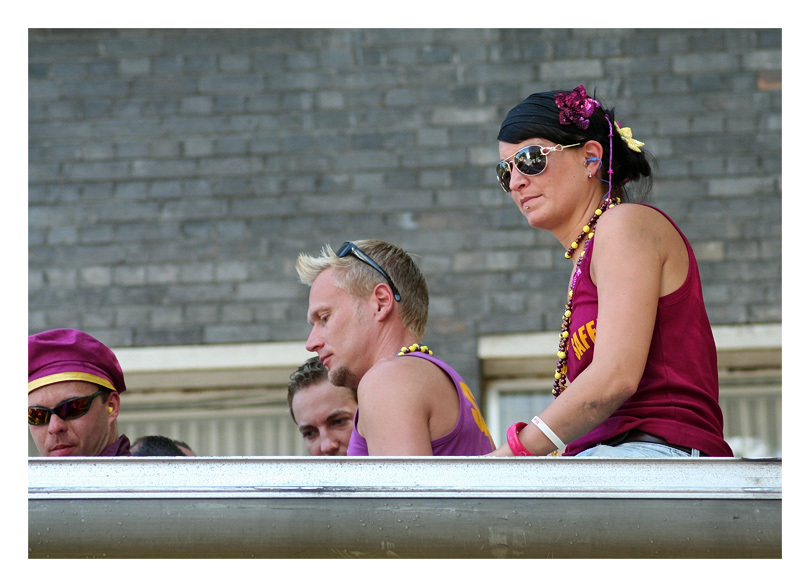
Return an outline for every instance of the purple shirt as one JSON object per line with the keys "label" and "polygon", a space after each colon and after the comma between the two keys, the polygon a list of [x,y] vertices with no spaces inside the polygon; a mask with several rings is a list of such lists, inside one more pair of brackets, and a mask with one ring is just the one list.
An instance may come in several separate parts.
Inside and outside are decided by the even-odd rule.
{"label": "purple shirt", "polygon": [[131,456],[130,449],[130,441],[125,435],[121,435],[117,440],[106,448],[100,455],[104,457],[125,456]]}
{"label": "purple shirt", "polygon": [[[444,436],[431,442],[433,456],[470,456],[483,455],[492,452],[495,448],[483,418],[472,393],[461,377],[450,365],[435,357],[421,352],[408,353],[409,357],[420,357],[433,363],[445,372],[453,381],[458,395],[460,408],[457,422],[453,430]],[[357,430],[358,417],[360,409],[355,414],[355,426],[352,433],[347,452],[347,456],[369,456],[368,447],[365,439]]]}

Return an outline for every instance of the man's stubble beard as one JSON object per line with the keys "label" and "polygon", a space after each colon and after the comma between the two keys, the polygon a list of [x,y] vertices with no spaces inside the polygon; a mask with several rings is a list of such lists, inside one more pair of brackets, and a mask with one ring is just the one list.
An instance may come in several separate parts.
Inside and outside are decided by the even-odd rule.
{"label": "man's stubble beard", "polygon": [[334,369],[329,370],[328,374],[330,383],[336,386],[349,388],[356,391],[357,390],[358,382],[350,370],[345,366],[339,366]]}

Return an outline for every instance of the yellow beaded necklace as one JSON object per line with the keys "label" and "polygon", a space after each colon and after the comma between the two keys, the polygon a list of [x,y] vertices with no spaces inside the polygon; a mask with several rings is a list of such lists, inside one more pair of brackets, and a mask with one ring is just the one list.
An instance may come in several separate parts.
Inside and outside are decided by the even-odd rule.
{"label": "yellow beaded necklace", "polygon": [[[559,347],[557,353],[557,361],[553,391],[555,397],[559,396],[567,387],[567,377],[568,345],[570,337],[573,291],[579,268],[585,253],[585,244],[577,260],[568,293],[567,301],[562,319]],[[614,191],[612,186],[613,170],[613,128],[609,115],[605,114],[605,119],[608,124],[609,150],[608,181],[607,179],[608,189],[602,202],[583,230],[567,250],[564,255],[566,259],[571,259],[574,252],[585,240],[593,238],[597,222],[605,210],[619,204],[621,200],[618,196],[612,195]],[[631,137],[630,128],[626,136],[622,135],[627,144]],[[572,95],[581,91],[580,86]],[[639,151],[637,145],[630,148]],[[619,131],[619,125],[614,124]],[[562,104],[558,104],[559,109]]]}
{"label": "yellow beaded necklace", "polygon": [[433,356],[433,352],[426,346],[422,345],[418,343],[415,343],[410,346],[406,347],[402,347],[397,355],[399,356],[414,352],[421,352]]}
{"label": "yellow beaded necklace", "polygon": [[[568,292],[567,300],[562,318],[559,347],[557,353],[557,361],[553,391],[555,397],[559,396],[567,387],[567,350],[570,334],[573,291],[579,267],[586,252],[584,246],[577,260],[572,280]],[[602,214],[608,209],[620,203],[620,198],[616,196],[612,198],[605,198],[599,208],[595,210],[594,214],[579,235],[567,250],[564,255],[566,259],[571,259],[574,253],[583,242],[593,238],[597,222]]]}

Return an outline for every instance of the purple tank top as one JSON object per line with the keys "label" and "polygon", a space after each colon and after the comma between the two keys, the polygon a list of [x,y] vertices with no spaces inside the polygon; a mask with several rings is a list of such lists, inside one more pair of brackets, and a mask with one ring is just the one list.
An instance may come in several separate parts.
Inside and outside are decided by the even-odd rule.
{"label": "purple tank top", "polygon": [[[435,364],[447,374],[453,381],[458,395],[460,407],[459,416],[453,430],[444,436],[431,442],[433,456],[471,456],[482,455],[492,452],[495,448],[486,425],[472,393],[461,377],[450,365],[435,357],[421,352],[409,353],[409,356],[423,358]],[[369,456],[366,440],[357,430],[358,410],[355,416],[355,427],[352,433],[347,452],[348,456]]]}

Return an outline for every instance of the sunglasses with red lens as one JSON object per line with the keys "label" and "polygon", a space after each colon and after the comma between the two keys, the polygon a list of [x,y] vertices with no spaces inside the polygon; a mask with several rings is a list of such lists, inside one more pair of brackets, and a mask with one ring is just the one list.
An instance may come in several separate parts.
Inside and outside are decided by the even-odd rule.
{"label": "sunglasses with red lens", "polygon": [[559,144],[550,147],[546,147],[539,145],[529,145],[524,147],[511,156],[500,161],[496,166],[497,176],[499,183],[505,192],[510,193],[511,170],[514,164],[516,170],[527,176],[533,176],[541,174],[545,169],[547,165],[547,156],[549,153],[580,145],[580,143],[564,146]]}
{"label": "sunglasses with red lens", "polygon": [[86,414],[89,410],[94,399],[98,396],[111,390],[101,388],[94,394],[87,396],[68,399],[56,405],[53,409],[40,406],[28,406],[28,424],[36,426],[48,424],[52,414],[57,416],[63,420],[71,420],[76,419]]}

